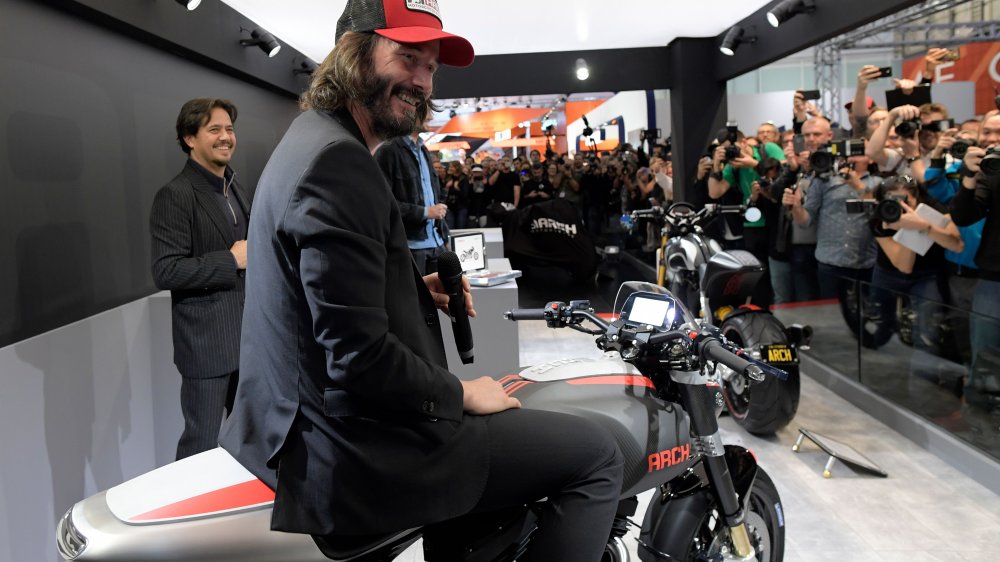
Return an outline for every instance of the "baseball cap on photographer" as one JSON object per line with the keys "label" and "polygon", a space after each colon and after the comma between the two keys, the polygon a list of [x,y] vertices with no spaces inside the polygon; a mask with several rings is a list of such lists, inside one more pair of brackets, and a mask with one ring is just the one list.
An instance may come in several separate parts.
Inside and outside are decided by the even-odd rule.
{"label": "baseball cap on photographer", "polygon": [[[866,95],[866,105],[867,109],[871,110],[874,105],[874,101],[872,97]],[[845,109],[849,111],[853,108],[853,100],[845,104]]]}
{"label": "baseball cap on photographer", "polygon": [[470,169],[471,172],[477,172],[477,171],[481,172],[483,171],[483,167],[479,164],[473,164]]}
{"label": "baseball cap on photographer", "polygon": [[436,40],[440,41],[439,61],[443,64],[459,67],[469,66],[474,61],[474,50],[470,42],[461,37],[444,31],[437,0],[348,0],[345,10],[338,21],[335,36],[338,41],[344,32],[374,32],[382,36],[402,44],[417,44]]}

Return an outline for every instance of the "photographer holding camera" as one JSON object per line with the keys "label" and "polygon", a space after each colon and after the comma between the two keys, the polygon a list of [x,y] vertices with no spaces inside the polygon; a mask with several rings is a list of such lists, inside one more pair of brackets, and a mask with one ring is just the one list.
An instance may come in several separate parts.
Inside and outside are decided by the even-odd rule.
{"label": "photographer holding camera", "polygon": [[[943,227],[933,224],[916,212],[918,205],[923,204],[945,213],[945,208],[931,199],[913,178],[906,176],[889,177],[875,192],[880,205],[870,220],[871,230],[878,244],[878,253],[872,279],[875,300],[883,314],[878,328],[872,336],[873,346],[879,346],[888,341],[895,329],[895,304],[898,293],[914,297],[913,307],[918,311],[918,323],[913,336],[914,348],[936,355],[936,346],[943,317],[942,304],[947,294],[944,272],[944,249],[961,252],[964,246],[956,226],[946,213],[947,224]],[[912,230],[926,233],[934,243],[924,255],[920,255],[892,238],[899,230]],[[919,362],[913,361],[914,369],[920,369]]]}
{"label": "photographer holding camera", "polygon": [[509,156],[505,155],[501,158],[500,163],[488,178],[488,185],[492,193],[492,202],[497,203],[512,210],[517,207],[520,201],[521,187],[517,166]]}
{"label": "photographer holding camera", "polygon": [[976,373],[982,351],[996,351],[1000,346],[1000,263],[1000,152],[1000,115],[992,115],[983,120],[977,146],[970,147],[965,154],[960,172],[961,178],[961,187],[951,201],[950,209],[957,225],[964,226],[971,225],[983,220],[982,241],[975,257],[975,262],[979,268],[979,278],[972,301],[972,309],[977,313],[970,318],[970,339],[973,367],[973,375],[967,383],[967,390],[975,390],[979,383]]}
{"label": "photographer holding camera", "polygon": [[[979,274],[974,258],[979,248],[984,221],[980,220],[971,225],[959,227],[959,232],[964,244],[964,250],[958,253],[947,250],[945,256],[948,275],[949,302],[953,304],[951,324],[956,336],[956,353],[967,364],[971,359],[968,328],[968,311],[972,309],[972,301]],[[961,169],[964,157],[969,148],[976,145],[978,134],[967,130],[961,131],[952,128],[940,135],[937,143],[931,154],[930,166],[925,173],[925,186],[930,196],[944,205],[948,205],[960,189]],[[949,164],[945,157],[952,159]]]}
{"label": "photographer holding camera", "polygon": [[522,182],[520,202],[518,208],[524,208],[536,203],[552,199],[556,195],[555,187],[551,180],[545,175],[545,165],[539,162],[531,164],[531,176]]}
{"label": "photographer holding camera", "polygon": [[[791,186],[787,173],[777,187],[790,186],[783,191],[782,203],[789,208],[791,217],[798,227],[813,227],[812,239],[815,245],[813,255],[818,273],[819,298],[845,298],[850,283],[870,280],[875,257],[875,248],[866,218],[847,211],[846,200],[869,197],[880,180],[868,173],[868,159],[863,155],[834,157],[827,149],[833,135],[829,122],[823,118],[814,118],[806,122],[803,127],[807,153],[797,155],[788,147],[788,171],[795,174],[801,167],[806,173],[798,183],[798,189]],[[810,240],[804,233],[798,242],[793,237],[793,243],[801,244]],[[798,264],[795,271],[804,267]]]}
{"label": "photographer holding camera", "polygon": [[[764,144],[763,155],[758,149],[747,144],[744,134],[731,124],[717,136],[718,143],[712,154],[712,171],[708,177],[708,198],[715,200],[722,199],[729,191],[733,185],[737,185],[740,196],[740,204],[749,205],[753,183],[760,179],[755,169],[763,156],[784,161],[785,155],[779,146],[773,143]],[[759,221],[738,223],[726,222],[729,229],[727,241],[742,239],[742,244],[733,242],[726,249],[747,249],[765,263],[767,254],[767,238],[763,216]]]}
{"label": "photographer holding camera", "polygon": [[794,93],[793,98],[793,131],[797,134],[801,134],[804,123],[810,119],[823,116],[815,104],[810,101],[805,99],[805,95],[803,91],[799,90]]}
{"label": "photographer holding camera", "polygon": [[[781,161],[786,156],[779,146],[773,143],[766,143],[760,148],[752,145],[734,122],[730,123],[718,138],[719,142],[713,153],[713,171],[708,178],[708,194],[711,199],[723,199],[734,185],[741,205],[751,206],[755,205],[754,186],[760,178],[756,170],[759,163],[765,157]],[[727,231],[723,245],[728,249],[744,249],[750,252],[763,264],[768,263],[769,253],[769,239],[766,219],[762,213],[760,220],[753,221],[732,222],[726,218]],[[774,298],[769,277],[765,277],[753,299],[756,304],[764,306],[771,304]],[[735,237],[742,228],[742,242]]]}
{"label": "photographer holding camera", "polygon": [[[923,178],[925,167],[920,155],[920,145],[916,135],[919,125],[920,109],[912,105],[903,105],[892,109],[873,134],[866,147],[866,154],[878,167],[879,172],[885,177],[896,175],[904,175],[915,178]],[[887,147],[887,140],[893,128],[901,140],[901,147],[897,149]]]}

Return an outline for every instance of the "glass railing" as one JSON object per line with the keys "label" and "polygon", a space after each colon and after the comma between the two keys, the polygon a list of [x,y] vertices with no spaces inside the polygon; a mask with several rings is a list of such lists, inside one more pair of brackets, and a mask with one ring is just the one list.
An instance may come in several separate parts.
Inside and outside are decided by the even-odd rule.
{"label": "glass railing", "polygon": [[802,306],[781,308],[775,312],[783,322],[810,324],[813,328],[813,337],[808,355],[867,387],[879,395],[927,419],[996,459],[1000,460],[1000,341],[989,341],[993,334],[1000,334],[1000,319],[919,296],[928,294],[918,288],[905,291],[893,290],[863,282],[848,281],[840,299]]}

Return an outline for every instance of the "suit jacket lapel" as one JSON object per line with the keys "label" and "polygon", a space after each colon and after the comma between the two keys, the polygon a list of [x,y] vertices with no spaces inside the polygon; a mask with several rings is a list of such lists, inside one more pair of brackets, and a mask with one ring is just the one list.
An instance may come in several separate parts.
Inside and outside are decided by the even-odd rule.
{"label": "suit jacket lapel", "polygon": [[231,220],[225,216],[215,200],[215,193],[213,188],[201,172],[189,165],[185,169],[185,174],[192,185],[197,203],[207,215],[223,237],[230,248],[235,242]]}

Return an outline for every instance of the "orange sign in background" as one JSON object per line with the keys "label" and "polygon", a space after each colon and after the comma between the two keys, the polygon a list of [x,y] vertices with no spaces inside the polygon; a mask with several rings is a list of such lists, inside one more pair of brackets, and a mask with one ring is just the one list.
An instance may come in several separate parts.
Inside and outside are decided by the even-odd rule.
{"label": "orange sign in background", "polygon": [[[980,115],[997,108],[993,100],[997,95],[995,88],[1000,86],[1000,42],[984,42],[964,45],[958,48],[960,58],[956,61],[942,63],[935,70],[935,74],[932,78],[934,83],[954,81],[967,81],[975,83],[975,114]],[[924,67],[924,55],[903,60],[903,77],[919,81],[923,77]]]}

